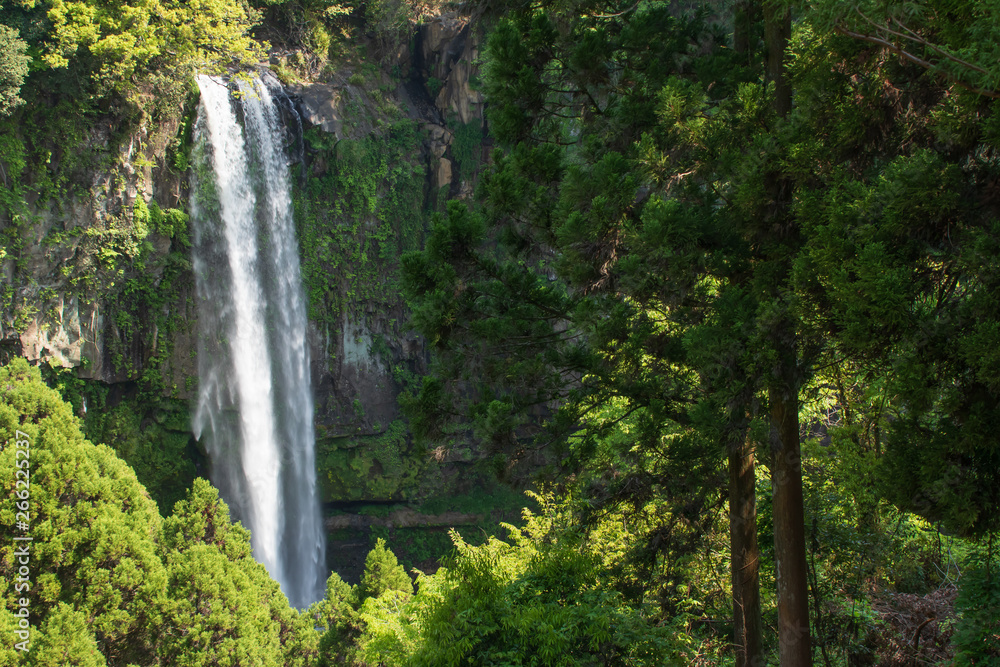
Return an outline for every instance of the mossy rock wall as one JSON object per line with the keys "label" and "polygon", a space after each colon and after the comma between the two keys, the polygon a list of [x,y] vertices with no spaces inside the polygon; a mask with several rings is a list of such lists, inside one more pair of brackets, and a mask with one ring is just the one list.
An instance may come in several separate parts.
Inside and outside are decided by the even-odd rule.
{"label": "mossy rock wall", "polygon": [[[439,17],[428,42],[424,25],[413,40],[414,50],[380,68],[361,62],[344,64],[323,81],[289,83],[289,90],[298,101],[304,125],[303,146],[304,170],[296,186],[295,207],[309,307],[312,366],[317,402],[317,463],[324,500],[331,502],[358,501],[416,501],[457,487],[457,479],[469,479],[468,470],[476,456],[471,448],[443,453],[415,447],[398,406],[399,393],[416,388],[430,357],[422,339],[408,328],[408,314],[398,281],[399,260],[404,253],[421,248],[433,212],[442,210],[447,198],[469,198],[482,161],[484,136],[481,99],[468,86],[473,67],[462,59],[474,57],[476,40],[466,22],[453,17]],[[442,96],[441,81],[449,82],[451,94]],[[457,90],[469,90],[470,98],[456,104],[462,95]],[[464,124],[456,109],[468,117]]]}

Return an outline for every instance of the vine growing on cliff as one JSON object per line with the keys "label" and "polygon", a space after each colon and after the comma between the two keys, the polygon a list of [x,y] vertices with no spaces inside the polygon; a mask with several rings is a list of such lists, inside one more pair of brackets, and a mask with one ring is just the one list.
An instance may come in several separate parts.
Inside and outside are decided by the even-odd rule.
{"label": "vine growing on cliff", "polygon": [[295,194],[296,215],[302,248],[303,274],[309,300],[310,318],[337,328],[342,313],[364,316],[355,310],[360,303],[379,304],[387,308],[395,305],[396,258],[419,243],[424,219],[422,211],[424,179],[423,168],[413,157],[418,153],[419,136],[413,121],[403,120],[396,123],[382,136],[373,135],[357,140],[346,139],[334,144],[318,130],[308,131],[306,138],[312,148],[314,169],[324,164],[323,172],[313,175]]}

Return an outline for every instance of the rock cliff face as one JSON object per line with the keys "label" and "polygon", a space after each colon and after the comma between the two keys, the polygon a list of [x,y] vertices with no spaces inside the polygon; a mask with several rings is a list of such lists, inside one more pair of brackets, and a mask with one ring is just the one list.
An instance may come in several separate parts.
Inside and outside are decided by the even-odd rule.
{"label": "rock cliff face", "polygon": [[420,79],[430,82],[439,82],[440,88],[434,99],[435,106],[444,115],[455,114],[461,123],[466,124],[483,119],[483,97],[471,84],[476,71],[480,36],[470,25],[467,18],[450,13],[427,22],[420,27],[417,45],[419,57],[415,65],[419,70]]}
{"label": "rock cliff face", "polygon": [[[431,213],[451,197],[469,196],[475,169],[456,170],[452,146],[456,132],[469,127],[482,137],[483,101],[469,82],[475,76],[478,38],[465,19],[447,14],[428,21],[418,29],[413,53],[405,53],[388,67],[400,73],[398,78],[349,70],[338,71],[327,81],[290,84],[289,91],[297,100],[306,131],[316,145],[304,152],[308,172],[314,181],[336,183],[325,206],[345,209],[344,214],[324,216],[322,226],[339,228],[352,236],[353,244],[366,250],[380,248],[377,259],[364,254],[362,263],[373,262],[378,268],[365,280],[340,280],[332,276],[325,286],[338,292],[324,314],[312,318],[310,337],[317,402],[318,463],[328,501],[405,500],[422,497],[450,486],[460,474],[460,465],[472,458],[468,451],[436,460],[411,449],[396,398],[409,382],[426,372],[428,354],[421,339],[407,328],[407,312],[394,280],[400,252],[420,246],[407,246],[405,237],[414,232],[420,237]],[[378,189],[379,204],[352,215],[353,181],[364,181],[364,169],[346,158],[359,150],[379,156],[387,173],[411,170],[419,184],[403,179]],[[416,141],[393,153],[400,125],[414,128]],[[332,273],[339,269],[336,262],[327,257],[318,266]],[[396,217],[414,215],[415,230]],[[313,249],[305,247],[307,267]],[[328,139],[314,137],[321,131]]]}
{"label": "rock cliff face", "polygon": [[[140,328],[134,321],[122,326],[121,296],[140,275],[154,288],[163,280],[171,249],[180,249],[164,230],[151,228],[147,217],[150,204],[161,210],[183,207],[184,177],[167,164],[166,146],[177,133],[184,109],[178,107],[174,116],[154,125],[146,122],[131,130],[118,147],[112,137],[113,119],[93,128],[83,145],[74,149],[84,152],[105,168],[92,170],[66,185],[49,200],[32,191],[31,175],[25,175],[23,210],[4,221],[9,243],[16,248],[0,264],[11,297],[0,317],[0,348],[7,356],[16,355],[55,366],[76,367],[81,377],[112,383],[126,381],[146,367],[171,340],[163,340],[153,317]],[[175,373],[180,377],[195,373],[195,364],[178,356]],[[169,307],[180,308],[184,302],[180,293],[178,301]]]}
{"label": "rock cliff face", "polygon": [[[456,153],[456,134],[482,138],[483,99],[474,88],[479,37],[464,17],[449,14],[425,20],[411,42],[414,47],[380,69],[358,63],[338,68],[322,81],[285,81],[303,124],[291,153],[298,174],[297,223],[309,276],[310,330],[320,467],[327,501],[408,500],[439,491],[461,478],[461,466],[473,457],[466,450],[432,458],[413,450],[396,402],[400,391],[426,371],[428,356],[421,339],[406,328],[407,313],[394,276],[400,253],[418,247],[431,212],[442,209],[446,198],[469,196],[480,153]],[[12,356],[75,369],[77,376],[110,385],[158,380],[160,393],[181,402],[189,401],[197,385],[195,306],[185,230],[163,222],[187,209],[187,166],[174,153],[192,119],[193,99],[170,118],[141,123],[124,138],[113,133],[114,121],[92,131],[87,143],[100,163],[63,198],[29,200],[21,220],[0,221],[16,234],[19,248],[0,254],[0,268],[11,297],[0,318],[0,364]]]}

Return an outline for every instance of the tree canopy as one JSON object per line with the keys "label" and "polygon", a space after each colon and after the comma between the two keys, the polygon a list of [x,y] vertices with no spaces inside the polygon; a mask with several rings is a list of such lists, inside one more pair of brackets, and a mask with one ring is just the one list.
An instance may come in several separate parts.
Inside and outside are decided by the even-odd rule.
{"label": "tree canopy", "polygon": [[[307,665],[313,656],[318,638],[308,621],[292,608],[264,568],[252,559],[247,530],[230,523],[228,509],[212,486],[200,478],[170,516],[164,520],[131,469],[107,447],[86,441],[68,404],[43,383],[39,371],[20,358],[0,369],[0,429],[2,478],[7,500],[2,510],[4,543],[0,556],[3,577],[5,625],[10,625],[20,597],[28,595],[32,633],[30,665],[217,665],[262,664]],[[15,591],[18,564],[15,525],[15,459],[18,439],[29,442],[30,589]]]}
{"label": "tree canopy", "polygon": [[[485,80],[491,130],[501,146],[481,188],[481,214],[452,207],[433,229],[425,251],[404,261],[417,326],[440,351],[440,370],[411,403],[418,426],[435,435],[458,414],[478,425],[510,462],[523,457],[529,442],[557,444],[556,462],[595,470],[557,449],[579,441],[575,453],[589,453],[612,432],[628,429],[617,457],[630,464],[603,476],[589,473],[591,506],[645,500],[668,484],[666,461],[681,459],[694,488],[713,489],[728,451],[733,573],[758,560],[743,526],[754,523],[754,456],[769,469],[782,664],[805,664],[811,659],[801,445],[809,431],[829,434],[846,427],[856,447],[871,452],[882,498],[964,536],[986,536],[996,532],[997,407],[996,365],[981,347],[994,333],[996,214],[987,185],[994,177],[993,86],[983,55],[992,49],[987,6],[893,9],[826,3],[737,3],[735,23],[750,32],[732,49],[708,7],[686,14],[666,4],[580,3],[499,7],[486,49]],[[757,615],[740,600],[734,578],[735,614]],[[556,413],[531,413],[536,405],[557,406]],[[809,406],[825,406],[825,417],[810,416]],[[741,658],[752,665],[757,647]],[[617,401],[623,412],[606,412]]]}
{"label": "tree canopy", "polygon": [[29,57],[27,53],[27,44],[24,40],[20,39],[16,30],[0,23],[0,116],[8,114],[24,101],[17,95],[28,72]]}
{"label": "tree canopy", "polygon": [[152,75],[182,77],[188,75],[193,68],[235,64],[247,65],[259,62],[267,46],[256,42],[248,32],[259,21],[259,12],[244,2],[225,2],[214,0],[199,0],[192,2],[161,2],[157,0],[142,0],[138,2],[101,2],[90,0],[54,1],[18,0],[7,5],[4,12],[24,25],[45,25],[44,32],[36,28],[29,31],[38,48],[39,65],[55,69],[72,67],[90,72],[99,90],[130,94]]}

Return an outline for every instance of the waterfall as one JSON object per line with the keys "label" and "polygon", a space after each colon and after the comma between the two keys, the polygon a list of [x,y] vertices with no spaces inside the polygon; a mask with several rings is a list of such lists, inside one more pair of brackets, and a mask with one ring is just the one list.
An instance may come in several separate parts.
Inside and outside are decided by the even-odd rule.
{"label": "waterfall", "polygon": [[284,145],[285,133],[273,95],[281,89],[273,79],[226,82],[218,77],[198,76],[201,99],[196,123],[193,156],[191,215],[194,238],[193,265],[197,283],[199,323],[198,365],[200,386],[193,423],[194,434],[206,447],[211,461],[212,478],[235,517],[250,529],[253,554],[279,584],[293,606],[302,608],[323,597],[325,580],[325,544],[315,480],[313,410],[306,331],[307,323]]}

